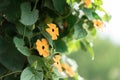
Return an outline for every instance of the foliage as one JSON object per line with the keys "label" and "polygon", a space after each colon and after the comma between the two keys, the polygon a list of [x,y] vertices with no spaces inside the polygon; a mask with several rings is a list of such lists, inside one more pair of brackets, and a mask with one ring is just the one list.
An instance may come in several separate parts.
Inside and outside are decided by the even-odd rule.
{"label": "foliage", "polygon": [[[104,20],[109,21],[110,17],[105,10],[101,7],[102,3],[102,0],[94,0],[94,2],[91,2],[91,0],[1,0],[0,7],[0,79],[3,80],[19,80],[17,79],[24,80],[56,80],[63,79],[67,77],[73,77],[78,80],[79,76],[76,69],[73,69],[73,67],[76,63],[72,60],[66,57],[62,57],[74,50],[80,48],[90,53],[93,59],[94,59],[94,53],[92,49],[91,42],[88,37],[94,37],[96,33],[96,28],[101,29],[104,21]],[[102,16],[98,15],[97,11],[100,11],[104,13],[104,16]],[[96,19],[96,22],[92,21]],[[78,47],[75,46],[77,45]]]}
{"label": "foliage", "polygon": [[68,56],[74,59],[75,59],[78,64],[79,68],[78,66],[78,71],[81,76],[85,78],[85,80],[120,80],[120,63],[117,61],[120,61],[120,53],[119,55],[120,50],[120,46],[114,44],[109,41],[109,39],[103,39],[105,40],[97,38],[96,38],[94,43],[94,47],[95,57],[94,61],[91,60],[89,56],[85,52],[81,50],[74,52],[74,54],[71,54]]}

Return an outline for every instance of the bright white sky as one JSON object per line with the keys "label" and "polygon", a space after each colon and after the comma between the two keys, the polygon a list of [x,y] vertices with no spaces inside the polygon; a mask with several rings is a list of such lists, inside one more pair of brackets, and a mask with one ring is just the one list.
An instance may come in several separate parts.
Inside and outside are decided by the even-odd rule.
{"label": "bright white sky", "polygon": [[106,26],[103,30],[103,32],[100,32],[100,36],[104,36],[103,35],[108,38],[109,38],[114,42],[118,44],[119,43],[120,45],[120,0],[103,0],[103,4],[104,2],[103,7],[111,16],[112,14],[112,19],[111,20]]}

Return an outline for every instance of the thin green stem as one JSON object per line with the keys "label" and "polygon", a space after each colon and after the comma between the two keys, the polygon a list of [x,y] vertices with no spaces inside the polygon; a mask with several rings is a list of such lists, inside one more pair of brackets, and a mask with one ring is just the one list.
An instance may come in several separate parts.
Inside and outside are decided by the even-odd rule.
{"label": "thin green stem", "polygon": [[13,72],[6,74],[2,76],[0,76],[0,80],[1,79],[7,76],[17,73],[21,73],[23,71],[16,71],[14,72]]}
{"label": "thin green stem", "polygon": [[38,2],[38,0],[36,0],[33,10],[35,10]]}
{"label": "thin green stem", "polygon": [[32,36],[32,38],[41,34],[41,32],[39,32],[35,34]]}
{"label": "thin green stem", "polygon": [[23,40],[24,40],[26,29],[26,25],[24,28],[23,36]]}
{"label": "thin green stem", "polygon": [[32,44],[31,43],[31,38],[28,38],[29,42],[29,46],[31,49]]}

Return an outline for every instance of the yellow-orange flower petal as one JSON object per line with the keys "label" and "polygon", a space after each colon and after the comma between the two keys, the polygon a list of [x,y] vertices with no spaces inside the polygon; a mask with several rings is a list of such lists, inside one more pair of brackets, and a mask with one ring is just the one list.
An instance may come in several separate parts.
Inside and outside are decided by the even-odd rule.
{"label": "yellow-orange flower petal", "polygon": [[53,58],[54,61],[56,62],[60,61],[61,57],[60,55],[55,55]]}
{"label": "yellow-orange flower petal", "polygon": [[103,23],[102,21],[98,20],[93,20],[93,23],[96,28],[101,29],[102,29],[104,24]]}
{"label": "yellow-orange flower petal", "polygon": [[71,77],[73,77],[75,74],[72,68],[73,67],[71,67],[67,64],[65,63],[63,63],[61,64],[63,68],[64,68],[66,73]]}
{"label": "yellow-orange flower petal", "polygon": [[93,2],[90,0],[83,0],[84,4],[84,8],[85,6],[86,8]]}
{"label": "yellow-orange flower petal", "polygon": [[59,72],[62,72],[62,67],[60,62],[61,56],[60,55],[56,55],[53,57],[54,63],[53,65],[55,65],[53,66],[57,68]]}
{"label": "yellow-orange flower petal", "polygon": [[57,36],[59,36],[59,31],[55,24],[51,23],[49,24],[47,24],[49,28],[46,29],[47,32],[52,36],[52,40],[57,40]]}
{"label": "yellow-orange flower petal", "polygon": [[39,40],[39,38],[36,42],[36,48],[39,53],[39,55],[43,55],[44,57],[48,57],[49,55],[49,45],[46,39],[42,38],[42,40]]}

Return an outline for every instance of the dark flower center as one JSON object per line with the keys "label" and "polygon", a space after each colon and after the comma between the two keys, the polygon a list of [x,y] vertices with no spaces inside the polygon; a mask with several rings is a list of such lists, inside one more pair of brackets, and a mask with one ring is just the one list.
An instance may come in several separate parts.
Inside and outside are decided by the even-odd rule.
{"label": "dark flower center", "polygon": [[44,45],[43,47],[42,45],[42,49],[45,49]]}
{"label": "dark flower center", "polygon": [[59,62],[56,63],[59,64]]}
{"label": "dark flower center", "polygon": [[98,22],[96,25],[97,26],[99,26]]}
{"label": "dark flower center", "polygon": [[52,32],[54,32],[54,29],[52,29]]}

